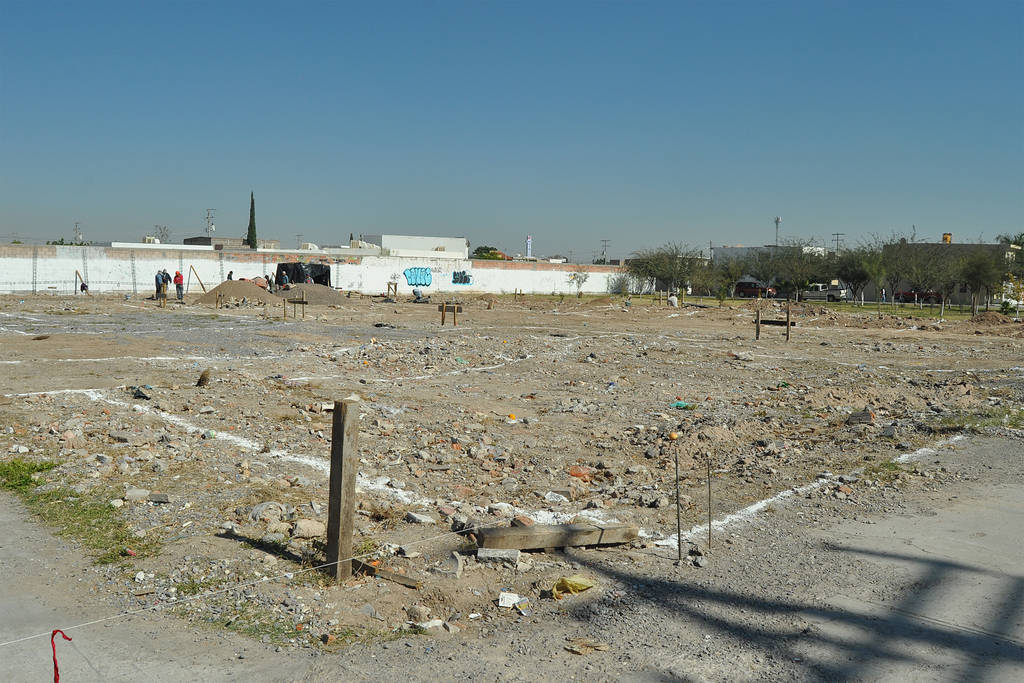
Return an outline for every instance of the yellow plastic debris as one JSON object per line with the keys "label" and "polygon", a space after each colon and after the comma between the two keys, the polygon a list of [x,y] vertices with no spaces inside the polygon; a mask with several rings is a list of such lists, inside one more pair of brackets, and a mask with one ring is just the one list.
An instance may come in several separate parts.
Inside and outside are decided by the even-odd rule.
{"label": "yellow plastic debris", "polygon": [[577,594],[590,588],[594,587],[595,583],[589,579],[580,575],[575,575],[568,577],[561,577],[554,585],[552,589],[552,594],[555,599],[562,599],[563,594]]}

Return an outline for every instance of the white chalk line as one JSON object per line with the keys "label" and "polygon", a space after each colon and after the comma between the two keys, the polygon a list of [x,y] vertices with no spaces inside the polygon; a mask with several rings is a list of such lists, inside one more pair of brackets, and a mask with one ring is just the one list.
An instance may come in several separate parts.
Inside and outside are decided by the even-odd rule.
{"label": "white chalk line", "polygon": [[[782,491],[775,495],[752,504],[747,507],[718,519],[713,520],[711,524],[712,530],[721,530],[728,526],[752,521],[758,513],[774,503],[780,502],[795,495],[809,493],[835,481],[836,477],[828,477],[819,479],[806,485],[795,487]],[[894,459],[894,462],[902,463],[936,453],[938,448],[951,444],[966,438],[962,435],[957,435],[947,439],[943,440],[932,446],[921,448],[911,453],[904,454]],[[693,527],[683,534],[685,541],[707,531],[707,523]],[[674,534],[666,538],[654,542],[656,546],[676,546],[678,536]]]}
{"label": "white chalk line", "polygon": [[[391,479],[385,476],[371,478],[357,473],[357,489],[380,493],[406,504],[414,504],[433,508],[435,499],[421,497],[408,490],[387,486]],[[533,511],[513,506],[513,514],[527,515],[539,523],[558,523],[582,516],[599,523],[617,523],[617,518],[607,518],[591,509],[563,513],[546,510]],[[325,459],[310,455],[290,453],[282,449],[274,449],[264,454],[271,458],[298,463],[325,474],[330,473],[330,463]],[[214,431],[216,438],[233,444],[251,453],[254,458],[262,455],[262,445],[245,437]],[[156,414],[165,420],[181,427],[191,433],[208,431],[181,417],[145,406],[139,405],[141,412]],[[64,390],[60,393],[84,395],[92,400],[134,410],[132,404],[112,398],[105,397],[100,390],[85,389],[81,390]]]}

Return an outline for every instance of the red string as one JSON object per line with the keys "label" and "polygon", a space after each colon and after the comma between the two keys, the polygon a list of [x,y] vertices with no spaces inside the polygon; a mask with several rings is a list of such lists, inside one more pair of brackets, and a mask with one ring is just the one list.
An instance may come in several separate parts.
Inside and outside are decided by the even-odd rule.
{"label": "red string", "polygon": [[72,638],[68,636],[60,629],[53,629],[51,636],[51,645],[53,652],[54,683],[59,683],[60,678],[56,652],[55,636],[59,633],[64,639],[71,642]]}

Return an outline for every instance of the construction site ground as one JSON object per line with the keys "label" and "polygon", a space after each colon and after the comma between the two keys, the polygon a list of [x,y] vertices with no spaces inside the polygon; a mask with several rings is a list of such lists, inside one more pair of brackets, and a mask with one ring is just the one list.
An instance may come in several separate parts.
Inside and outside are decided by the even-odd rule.
{"label": "construction site ground", "polygon": [[[785,319],[785,302],[686,303],[678,309],[615,298],[465,296],[458,326],[441,325],[437,307],[311,290],[304,319],[268,296],[246,297],[246,283],[230,284],[221,309],[190,296],[183,305],[112,296],[8,296],[0,298],[0,465],[36,468],[31,485],[3,495],[0,515],[16,534],[3,540],[0,608],[19,615],[2,626],[0,671],[13,680],[35,680],[50,667],[49,630],[103,620],[69,630],[62,667],[106,680],[138,680],[140,671],[166,679],[375,680],[389,673],[425,679],[760,680],[1017,679],[1024,670],[1024,578],[1020,540],[1024,455],[1024,325],[992,312],[961,322],[794,305],[791,341],[780,326],[764,327],[754,341],[754,305],[769,319]],[[359,474],[354,554],[423,584],[418,591],[387,579],[359,576],[334,586],[315,567],[322,562],[333,400],[359,397]],[[472,538],[451,527],[508,526],[516,515],[540,524],[579,521],[634,524],[641,538],[624,545],[525,553],[510,562],[478,562]],[[676,564],[675,462],[680,466],[684,562]],[[561,577],[592,581],[593,588],[555,601],[550,590]],[[502,591],[529,599],[518,608],[498,607]],[[707,473],[710,467],[712,524],[709,547]]]}

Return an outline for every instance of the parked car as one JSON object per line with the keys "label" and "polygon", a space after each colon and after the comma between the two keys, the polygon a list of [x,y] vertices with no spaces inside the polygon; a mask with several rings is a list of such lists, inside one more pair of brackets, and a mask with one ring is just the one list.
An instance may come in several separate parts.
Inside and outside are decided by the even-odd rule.
{"label": "parked car", "polygon": [[736,297],[760,297],[773,298],[778,294],[775,288],[761,284],[755,281],[741,281],[736,284],[734,291]]}
{"label": "parked car", "polygon": [[852,297],[850,289],[837,282],[830,283],[832,284],[817,283],[813,283],[806,289],[801,292],[800,298],[803,300],[816,300],[833,302],[840,301],[849,301]]}
{"label": "parked car", "polygon": [[910,290],[906,291],[897,292],[894,298],[896,302],[905,303],[925,303],[934,304],[941,303],[943,298],[941,294],[931,291]]}

